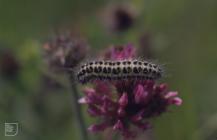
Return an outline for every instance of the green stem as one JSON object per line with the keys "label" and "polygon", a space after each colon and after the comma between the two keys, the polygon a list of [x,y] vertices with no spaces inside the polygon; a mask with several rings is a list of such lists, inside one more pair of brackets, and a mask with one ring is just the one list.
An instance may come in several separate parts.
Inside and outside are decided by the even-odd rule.
{"label": "green stem", "polygon": [[76,84],[71,76],[69,77],[71,77],[70,82],[71,82],[72,94],[72,102],[74,109],[76,117],[76,119],[79,125],[80,132],[80,136],[82,140],[89,140],[89,139],[86,126],[85,123],[84,117],[83,116],[81,107],[79,103],[78,104],[79,97],[78,90]]}

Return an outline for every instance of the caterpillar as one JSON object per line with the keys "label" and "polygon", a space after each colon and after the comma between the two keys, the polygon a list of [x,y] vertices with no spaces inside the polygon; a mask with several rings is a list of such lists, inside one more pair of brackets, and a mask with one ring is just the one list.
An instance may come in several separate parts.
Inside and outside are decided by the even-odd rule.
{"label": "caterpillar", "polygon": [[134,80],[138,79],[145,80],[151,79],[149,80],[156,80],[162,77],[162,70],[161,66],[158,65],[148,61],[133,59],[129,59],[131,60],[118,60],[114,61],[108,60],[100,60],[88,62],[82,65],[81,66],[78,71],[77,76],[79,82],[84,83],[89,82],[89,81],[98,79],[101,80],[127,80],[129,79]]}

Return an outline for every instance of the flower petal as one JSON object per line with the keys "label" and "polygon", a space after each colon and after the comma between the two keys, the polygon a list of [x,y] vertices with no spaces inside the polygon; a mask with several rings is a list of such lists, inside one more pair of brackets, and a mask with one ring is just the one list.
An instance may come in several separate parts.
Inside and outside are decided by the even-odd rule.
{"label": "flower petal", "polygon": [[89,127],[88,130],[92,132],[96,132],[103,131],[108,127],[107,123],[102,123],[100,124],[94,124]]}
{"label": "flower petal", "polygon": [[82,104],[86,104],[89,103],[88,99],[85,97],[83,97],[79,99],[78,102],[78,103]]}
{"label": "flower petal", "polygon": [[171,99],[171,104],[177,105],[178,106],[182,105],[182,101],[183,102],[181,98],[177,97],[175,97]]}
{"label": "flower petal", "polygon": [[113,127],[114,130],[123,130],[124,128],[124,126],[122,122],[120,121],[122,120],[118,120]]}
{"label": "flower petal", "polygon": [[145,102],[146,97],[148,96],[148,92],[146,91],[144,91],[144,89],[142,85],[138,85],[134,93],[135,95],[134,94],[135,102],[135,103],[139,104]]}
{"label": "flower petal", "polygon": [[121,106],[118,110],[118,112],[117,112],[120,117],[124,117],[126,114],[126,112],[124,108],[122,107]]}
{"label": "flower petal", "polygon": [[88,108],[88,113],[92,116],[100,116],[102,114],[100,110],[100,109],[93,105],[89,105]]}
{"label": "flower petal", "polygon": [[130,119],[134,122],[142,121],[141,120],[143,119],[144,109],[140,111]]}
{"label": "flower petal", "polygon": [[95,92],[96,94],[95,89],[91,88],[86,88],[85,87],[84,92],[86,95],[93,94],[95,94]]}
{"label": "flower petal", "polygon": [[125,107],[128,103],[128,97],[127,93],[123,93],[118,102],[120,106]]}
{"label": "flower petal", "polygon": [[165,98],[167,98],[174,97],[178,95],[178,92],[174,91],[170,91],[172,92],[168,92],[165,96]]}

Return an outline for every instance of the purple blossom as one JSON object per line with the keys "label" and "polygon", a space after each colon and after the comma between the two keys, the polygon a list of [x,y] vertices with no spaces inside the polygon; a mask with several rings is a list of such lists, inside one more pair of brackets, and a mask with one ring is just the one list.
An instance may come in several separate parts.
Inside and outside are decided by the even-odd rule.
{"label": "purple blossom", "polygon": [[88,49],[88,45],[85,40],[80,37],[77,36],[70,32],[63,32],[65,33],[60,33],[56,35],[43,45],[43,49],[44,57],[49,66],[53,68],[58,68],[62,67],[73,68],[81,61],[85,58]]}
{"label": "purple blossom", "polygon": [[113,46],[111,47],[107,50],[106,51],[104,55],[104,59],[117,60],[127,59],[134,58],[136,54],[136,51],[132,44],[127,44],[127,45],[123,47],[124,46],[119,45],[121,46]]}
{"label": "purple blossom", "polygon": [[[88,113],[92,116],[101,118],[102,122],[98,124],[94,124],[89,127],[88,130],[93,132],[97,132],[102,131],[109,127],[111,127],[114,131],[118,131],[126,138],[131,138],[136,136],[136,130],[148,130],[151,126],[149,119],[153,117],[156,117],[167,111],[169,106],[172,105],[180,106],[182,103],[182,99],[176,96],[179,94],[175,91],[169,91],[167,84],[156,84],[155,81],[149,80],[138,80],[134,81],[128,80],[108,82],[98,81],[94,82],[94,88],[85,88],[84,90],[85,96],[80,99],[79,102],[88,105]],[[133,58],[135,55],[135,48],[131,45],[122,46],[114,47],[110,48],[105,54],[105,59],[110,59],[114,60],[127,59]]]}
{"label": "purple blossom", "polygon": [[130,4],[124,3],[126,4],[113,4],[107,5],[103,11],[102,12],[102,21],[106,28],[111,31],[115,33],[118,33],[126,31],[134,26],[138,12],[135,8],[135,7]]}

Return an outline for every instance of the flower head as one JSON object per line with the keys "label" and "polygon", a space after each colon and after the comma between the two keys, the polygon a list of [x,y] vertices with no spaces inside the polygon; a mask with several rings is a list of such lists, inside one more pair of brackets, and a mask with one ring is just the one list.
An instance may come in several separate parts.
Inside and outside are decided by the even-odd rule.
{"label": "flower head", "polygon": [[51,39],[51,40],[44,44],[43,48],[44,50],[44,55],[48,64],[52,67],[63,67],[72,68],[76,66],[79,62],[83,60],[86,55],[88,47],[87,43],[82,39],[74,36],[72,33],[68,32],[62,34],[58,34],[52,38]]}
{"label": "flower head", "polygon": [[[84,90],[85,96],[79,100],[79,102],[88,105],[88,113],[92,116],[101,118],[102,122],[98,124],[94,124],[90,126],[88,130],[95,132],[102,131],[109,127],[111,127],[115,131],[119,131],[125,138],[134,137],[136,136],[136,129],[145,130],[151,127],[149,120],[150,118],[158,116],[167,111],[170,105],[176,105],[178,106],[182,104],[181,98],[177,97],[178,92],[174,91],[169,91],[167,84],[157,84],[152,80],[121,80],[117,81],[109,82],[97,81],[93,82],[94,86],[93,88],[87,88]],[[111,48],[106,54],[104,59],[111,59],[116,60],[133,58],[135,55],[135,50],[131,44],[126,46],[120,46]]]}
{"label": "flower head", "polygon": [[130,59],[135,57],[136,53],[135,49],[132,44],[128,44],[125,46],[120,45],[118,46],[113,46],[109,48],[109,49],[105,51],[104,58],[104,59],[117,60]]}
{"label": "flower head", "polygon": [[134,25],[137,14],[137,12],[133,6],[125,3],[126,4],[111,4],[106,7],[103,13],[103,17],[102,19],[106,27],[110,30],[116,32],[122,32],[126,31]]}

